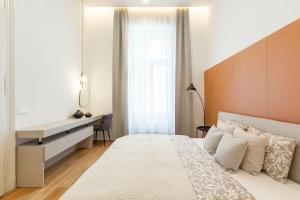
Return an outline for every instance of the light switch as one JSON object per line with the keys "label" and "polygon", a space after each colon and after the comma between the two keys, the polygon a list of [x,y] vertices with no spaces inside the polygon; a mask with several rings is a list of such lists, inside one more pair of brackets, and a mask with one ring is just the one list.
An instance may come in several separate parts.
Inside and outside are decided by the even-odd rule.
{"label": "light switch", "polygon": [[20,115],[25,115],[29,113],[29,108],[27,107],[19,107],[17,110],[17,114]]}

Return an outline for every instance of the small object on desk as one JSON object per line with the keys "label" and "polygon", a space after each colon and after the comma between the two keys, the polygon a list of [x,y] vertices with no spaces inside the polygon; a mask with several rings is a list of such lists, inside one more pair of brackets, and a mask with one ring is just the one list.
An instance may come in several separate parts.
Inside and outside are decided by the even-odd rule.
{"label": "small object on desk", "polygon": [[93,116],[92,114],[88,112],[88,113],[85,114],[86,117],[89,118]]}
{"label": "small object on desk", "polygon": [[202,138],[205,138],[206,135],[211,127],[212,126],[200,126],[198,127],[197,128],[196,136],[198,139],[198,131],[202,131],[203,135],[202,133]]}
{"label": "small object on desk", "polygon": [[77,110],[73,115],[74,118],[79,119],[83,117],[84,115],[84,113],[79,110]]}

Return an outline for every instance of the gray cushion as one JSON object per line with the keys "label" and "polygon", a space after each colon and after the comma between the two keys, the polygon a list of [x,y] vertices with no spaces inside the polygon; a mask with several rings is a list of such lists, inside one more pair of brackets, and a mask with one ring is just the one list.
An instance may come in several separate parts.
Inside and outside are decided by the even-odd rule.
{"label": "gray cushion", "polygon": [[206,151],[210,154],[213,155],[215,153],[218,146],[224,134],[223,132],[214,126],[208,131],[206,138],[205,136],[205,138],[203,142],[203,146]]}
{"label": "gray cushion", "polygon": [[244,157],[246,152],[248,143],[247,140],[242,138],[236,137],[230,134],[225,134],[222,138],[219,144],[215,155],[214,156],[216,162],[220,164],[225,170],[236,172],[239,168]]}

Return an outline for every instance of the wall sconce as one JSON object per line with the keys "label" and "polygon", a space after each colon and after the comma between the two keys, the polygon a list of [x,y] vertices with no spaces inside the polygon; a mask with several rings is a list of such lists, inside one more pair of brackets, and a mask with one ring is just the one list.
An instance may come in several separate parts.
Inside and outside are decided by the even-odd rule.
{"label": "wall sconce", "polygon": [[89,105],[90,99],[89,86],[88,82],[88,78],[84,72],[84,1],[82,0],[82,36],[81,40],[82,38],[81,44],[82,42],[82,64],[81,68],[82,67],[80,79],[80,83],[79,100],[79,106],[82,107],[86,107]]}
{"label": "wall sconce", "polygon": [[88,79],[86,75],[82,72],[81,74],[80,81],[80,90],[83,90],[87,87],[85,87],[85,83],[86,83]]}
{"label": "wall sconce", "polygon": [[79,100],[79,105],[80,107],[84,107],[88,106],[89,102],[89,96],[88,79],[87,77],[82,71],[80,79],[80,83]]}

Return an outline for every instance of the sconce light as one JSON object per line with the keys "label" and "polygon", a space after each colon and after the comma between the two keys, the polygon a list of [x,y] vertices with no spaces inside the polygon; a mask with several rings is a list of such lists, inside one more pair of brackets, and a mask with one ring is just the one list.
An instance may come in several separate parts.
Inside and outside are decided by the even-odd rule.
{"label": "sconce light", "polygon": [[87,99],[86,98],[85,96],[87,95],[89,96],[88,85],[88,78],[82,71],[80,79],[80,83],[79,100],[79,106],[82,107],[86,107],[89,103],[89,97],[88,97],[87,96],[88,100],[86,103],[83,99]]}
{"label": "sconce light", "polygon": [[82,64],[81,68],[82,67],[80,79],[80,83],[79,100],[79,106],[82,107],[87,107],[89,104],[90,98],[88,82],[88,78],[84,72],[84,0],[82,0],[82,36],[81,40],[82,44],[81,47],[82,45]]}
{"label": "sconce light", "polygon": [[81,83],[85,83],[88,79],[86,75],[82,72],[81,75],[80,81]]}
{"label": "sconce light", "polygon": [[81,74],[80,81],[80,90],[84,90],[85,88],[86,83],[88,79],[86,75],[82,72]]}

